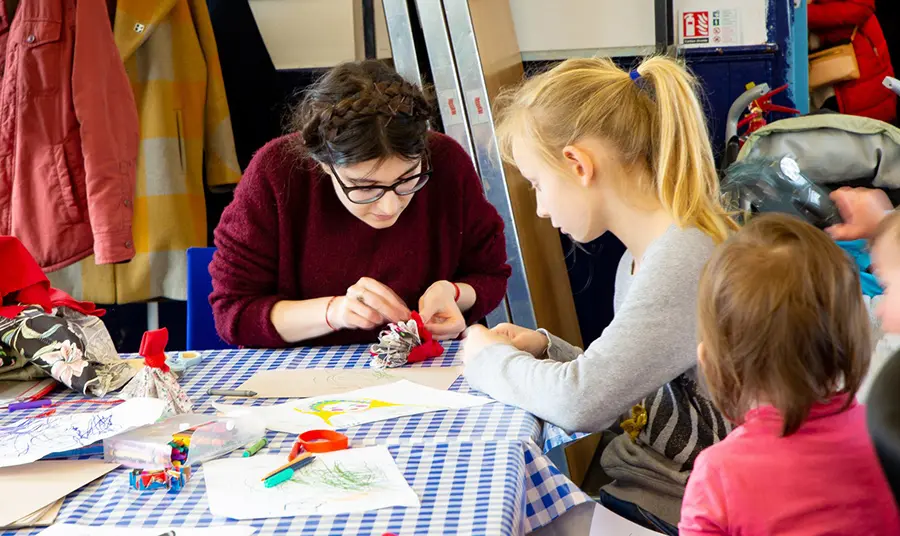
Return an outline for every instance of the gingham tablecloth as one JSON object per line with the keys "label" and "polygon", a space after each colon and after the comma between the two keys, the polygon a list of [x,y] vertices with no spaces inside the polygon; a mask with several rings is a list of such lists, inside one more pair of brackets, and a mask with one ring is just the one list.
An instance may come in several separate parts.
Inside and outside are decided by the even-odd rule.
{"label": "gingham tablecloth", "polygon": [[[405,476],[422,501],[421,509],[395,508],[359,514],[336,516],[279,518],[246,523],[258,528],[257,535],[356,534],[363,536],[378,536],[387,531],[399,534],[520,534],[542,527],[576,505],[590,500],[544,456],[538,444],[543,440],[541,423],[527,412],[495,402],[475,408],[441,411],[377,422],[341,431],[351,438],[351,446],[387,445]],[[209,514],[201,467],[186,488],[177,494],[128,491],[126,470],[121,469],[69,496],[57,521],[90,525],[153,526],[207,526],[228,521]],[[194,402],[194,412],[214,413],[207,388],[235,388],[260,370],[284,368],[350,368],[367,366],[368,357],[364,347],[332,347],[283,350],[231,350],[205,353],[203,362],[188,371],[181,382]],[[295,438],[287,434],[268,432],[269,452],[288,452]],[[458,364],[458,345],[452,344],[442,357],[415,366],[448,366]],[[460,392],[474,392],[461,377],[450,388]],[[0,422],[20,419],[25,413],[0,413]],[[38,528],[3,533],[18,536],[39,534]],[[263,399],[243,402],[258,405],[284,402],[280,399]],[[64,398],[78,398],[73,392]]]}

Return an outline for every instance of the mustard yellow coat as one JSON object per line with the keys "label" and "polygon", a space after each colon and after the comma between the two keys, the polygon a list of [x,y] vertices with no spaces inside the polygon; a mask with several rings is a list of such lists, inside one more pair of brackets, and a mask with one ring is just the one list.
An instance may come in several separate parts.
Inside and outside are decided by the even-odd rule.
{"label": "mustard yellow coat", "polygon": [[224,85],[213,32],[205,0],[118,0],[114,28],[115,40],[126,67],[139,113],[141,138],[133,219],[135,258],[128,264],[96,266],[93,257],[48,275],[53,285],[81,299],[102,303],[126,303],[161,298],[184,300],[186,296],[186,248],[206,245],[207,228],[204,186],[212,188],[238,183],[241,174],[236,155]]}

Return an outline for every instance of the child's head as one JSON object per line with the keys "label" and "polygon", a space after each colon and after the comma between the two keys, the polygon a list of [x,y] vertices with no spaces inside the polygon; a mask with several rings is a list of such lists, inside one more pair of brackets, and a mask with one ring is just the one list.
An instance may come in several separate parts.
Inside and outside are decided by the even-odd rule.
{"label": "child's head", "polygon": [[869,321],[862,297],[858,271],[850,257],[823,232],[800,220],[781,214],[758,216],[715,251],[702,276],[698,298],[698,318],[701,343],[697,353],[714,402],[727,418],[740,424],[747,411],[761,404],[772,404],[784,418],[784,436],[795,432],[806,418],[812,405],[840,392],[855,396],[869,363],[871,343]]}
{"label": "child's head", "polygon": [[879,281],[884,288],[884,295],[877,308],[877,314],[881,322],[881,328],[887,333],[900,333],[900,212],[895,212],[883,220],[871,242],[872,262]]}
{"label": "child's head", "polygon": [[733,224],[718,202],[718,181],[702,107],[697,98],[697,81],[678,62],[662,57],[647,58],[634,72],[623,71],[608,59],[569,59],[546,73],[535,76],[499,99],[497,129],[504,158],[517,166],[535,188],[539,216],[552,218],[553,224],[580,242],[591,241],[607,231],[612,214],[624,204],[643,210],[663,209],[681,226],[696,226],[717,240],[724,240]]}

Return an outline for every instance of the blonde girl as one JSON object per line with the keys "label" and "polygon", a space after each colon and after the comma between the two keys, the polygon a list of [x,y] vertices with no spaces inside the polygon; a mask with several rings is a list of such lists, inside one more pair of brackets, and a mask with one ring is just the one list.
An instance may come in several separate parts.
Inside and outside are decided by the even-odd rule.
{"label": "blonde girl", "polygon": [[511,325],[469,331],[464,353],[466,379],[475,387],[501,401],[522,408],[569,431],[598,432],[616,424],[625,413],[624,430],[602,453],[601,467],[615,481],[602,490],[602,503],[644,526],[675,533],[685,484],[697,453],[725,436],[730,428],[699,386],[696,375],[696,294],[701,271],[717,243],[723,242],[735,226],[718,203],[718,179],[695,79],[678,62],[662,57],[647,58],[634,72],[623,71],[608,59],[573,59],[525,82],[499,102],[498,132],[505,158],[516,165],[535,190],[538,214],[578,242],[590,242],[609,230],[627,246],[616,276],[615,319],[584,352],[551,335]]}

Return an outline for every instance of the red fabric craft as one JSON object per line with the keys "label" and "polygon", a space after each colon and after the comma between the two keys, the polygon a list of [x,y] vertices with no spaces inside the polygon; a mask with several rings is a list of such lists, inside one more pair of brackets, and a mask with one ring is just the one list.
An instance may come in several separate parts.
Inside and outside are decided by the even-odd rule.
{"label": "red fabric craft", "polygon": [[432,334],[427,330],[421,317],[417,312],[413,311],[410,316],[416,323],[419,336],[422,341],[420,345],[411,350],[407,359],[408,364],[423,361],[430,358],[442,356],[444,349],[438,342],[434,340]]}
{"label": "red fabric craft", "polygon": [[166,327],[161,329],[145,332],[142,338],[139,353],[144,359],[145,366],[152,368],[157,368],[165,372],[169,372],[170,368],[166,363],[166,356],[164,352],[168,341],[168,332]]}
{"label": "red fabric craft", "polygon": [[19,239],[11,236],[0,236],[0,298],[0,316],[13,319],[24,310],[26,306],[33,305],[42,307],[49,314],[54,307],[65,306],[87,315],[102,316],[106,310],[98,309],[93,303],[77,301],[63,291],[51,287],[49,281],[38,264]]}

